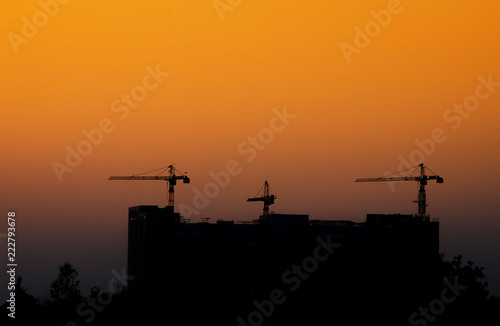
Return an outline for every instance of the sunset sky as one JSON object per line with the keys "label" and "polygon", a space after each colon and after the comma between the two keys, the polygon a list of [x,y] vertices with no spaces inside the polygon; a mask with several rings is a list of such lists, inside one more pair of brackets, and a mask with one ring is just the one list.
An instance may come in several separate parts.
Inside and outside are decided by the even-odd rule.
{"label": "sunset sky", "polygon": [[[376,177],[423,162],[444,179],[444,184],[428,183],[428,214],[440,220],[440,250],[448,259],[459,254],[485,268],[491,291],[500,296],[500,52],[498,39],[500,2],[492,0],[344,1],[185,0],[151,1],[43,0],[39,1],[1,1],[0,6],[0,97],[2,108],[0,179],[0,211],[6,223],[8,211],[16,211],[18,273],[24,277],[24,286],[35,296],[47,295],[59,265],[69,260],[80,273],[84,295],[92,285],[104,286],[112,276],[111,271],[126,267],[128,207],[139,205],[166,205],[166,183],[149,181],[107,181],[110,175],[133,175],[172,164],[191,178],[191,183],[176,186],[176,207],[197,209],[189,218],[195,223],[202,217],[242,220],[256,219],[263,209],[261,203],[247,203],[267,179],[278,201],[270,209],[282,213],[304,213],[312,219],[341,219],[363,222],[367,213],[416,213],[417,182],[354,184],[357,177]],[[2,261],[6,260],[6,237],[1,237]],[[212,175],[230,175],[217,185]],[[209,193],[203,206],[195,196]],[[8,225],[1,223],[0,232],[5,233]]]}

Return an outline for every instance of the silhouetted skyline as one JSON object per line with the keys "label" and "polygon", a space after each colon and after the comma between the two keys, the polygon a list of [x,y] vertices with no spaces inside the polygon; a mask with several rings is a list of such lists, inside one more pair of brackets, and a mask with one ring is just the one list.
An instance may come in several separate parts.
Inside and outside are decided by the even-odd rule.
{"label": "silhouetted skyline", "polygon": [[[354,183],[355,178],[383,176],[423,163],[446,181],[428,186],[426,213],[440,221],[440,251],[448,262],[460,254],[483,268],[492,293],[500,296],[500,202],[497,198],[499,181],[500,48],[493,36],[500,32],[499,3],[495,1],[438,4],[428,0],[352,2],[321,1],[313,4],[260,1],[151,1],[131,4],[120,1],[72,1],[46,0],[35,2],[5,2],[1,9],[0,32],[3,36],[0,84],[4,125],[1,130],[0,211],[16,213],[17,270],[28,293],[38,297],[49,296],[50,283],[58,276],[58,266],[68,261],[78,270],[84,297],[94,285],[103,288],[127,266],[127,208],[140,205],[164,206],[169,196],[164,182],[132,181],[110,182],[109,176],[129,176],[174,164],[181,173],[187,172],[192,183],[175,188],[176,210],[195,223],[207,218],[240,221],[256,219],[263,209],[260,205],[247,203],[266,179],[279,199],[269,209],[277,213],[307,214],[311,220],[347,220],[362,224],[367,214],[415,214],[417,189],[413,182],[389,183]],[[5,254],[7,225],[0,223],[0,247]],[[0,287],[0,298],[7,298],[7,287]]]}

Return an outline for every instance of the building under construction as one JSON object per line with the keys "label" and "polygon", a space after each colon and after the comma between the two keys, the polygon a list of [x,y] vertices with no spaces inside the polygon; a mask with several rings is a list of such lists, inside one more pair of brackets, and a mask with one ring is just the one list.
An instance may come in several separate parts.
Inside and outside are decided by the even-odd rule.
{"label": "building under construction", "polygon": [[[148,305],[158,305],[158,309],[165,309],[174,315],[188,317],[190,322],[200,322],[208,320],[222,324],[236,324],[236,320],[241,321],[240,325],[261,325],[267,315],[261,304],[274,291],[280,291],[289,303],[268,317],[277,323],[308,322],[313,318],[322,318],[329,315],[332,308],[342,320],[356,313],[356,305],[371,305],[373,314],[383,313],[377,304],[392,305],[395,310],[400,303],[410,301],[421,302],[423,289],[434,284],[439,277],[435,272],[439,263],[439,222],[426,215],[390,215],[368,214],[362,223],[337,220],[310,220],[308,215],[278,214],[269,211],[269,205],[273,204],[276,197],[269,192],[269,186],[266,181],[261,195],[247,200],[264,202],[263,214],[254,221],[225,221],[190,223],[175,212],[173,204],[162,208],[157,206],[137,206],[129,208],[128,225],[128,273],[132,279],[129,283],[129,290],[141,298],[148,298]],[[214,319],[205,319],[201,316],[212,316]],[[251,314],[256,308],[260,313]],[[173,198],[173,188],[169,195]]]}
{"label": "building under construction", "polygon": [[[201,315],[217,316],[217,322],[223,324],[252,311],[252,303],[259,298],[266,298],[274,288],[293,298],[283,311],[300,311],[309,307],[325,312],[337,305],[343,313],[364,301],[392,299],[416,299],[415,292],[433,283],[435,277],[432,273],[438,262],[439,238],[439,222],[408,215],[367,215],[365,223],[358,223],[349,221],[309,220],[307,215],[270,214],[260,216],[259,220],[245,223],[219,220],[215,223],[185,223],[170,207],[146,206],[129,207],[128,264],[128,274],[134,276],[129,288],[140,297],[153,298],[155,303],[163,302],[175,312],[187,317],[194,304]],[[314,254],[320,238],[323,243],[335,242],[334,252],[323,261],[313,261]],[[407,287],[399,288],[400,284],[408,283]],[[290,315],[286,313],[284,317],[274,317],[287,319]]]}

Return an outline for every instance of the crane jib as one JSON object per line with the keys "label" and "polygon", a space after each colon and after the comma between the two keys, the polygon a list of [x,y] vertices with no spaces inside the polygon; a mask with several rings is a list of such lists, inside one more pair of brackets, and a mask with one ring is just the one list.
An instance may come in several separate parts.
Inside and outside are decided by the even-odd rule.
{"label": "crane jib", "polygon": [[[176,175],[177,171],[172,164],[166,168],[157,169],[137,175],[127,176],[112,176],[107,179],[110,180],[156,180],[165,181],[169,182],[168,187],[167,206],[174,206],[174,186],[176,185],[176,181],[182,179],[185,184],[190,183],[190,179],[185,173],[181,175]],[[161,170],[164,170],[158,174],[164,173],[163,172],[168,169],[169,175],[140,175]]]}

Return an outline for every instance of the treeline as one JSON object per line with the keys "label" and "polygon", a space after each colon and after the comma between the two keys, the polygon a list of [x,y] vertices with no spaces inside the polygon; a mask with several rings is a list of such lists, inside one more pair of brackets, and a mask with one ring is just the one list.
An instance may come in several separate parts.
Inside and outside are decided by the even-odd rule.
{"label": "treeline", "polygon": [[[50,298],[36,298],[28,293],[22,283],[22,278],[18,277],[16,288],[16,320],[8,317],[8,303],[2,305],[2,325],[28,325],[32,324],[73,326],[82,325],[111,325],[136,323],[140,325],[158,324],[191,325],[207,324],[243,326],[278,325],[348,325],[373,324],[396,325],[500,325],[500,298],[490,295],[484,273],[484,268],[475,266],[473,262],[462,262],[462,255],[446,262],[441,255],[440,270],[428,272],[436,276],[435,281],[419,293],[411,286],[416,281],[409,279],[399,283],[396,288],[382,284],[358,285],[348,284],[329,289],[322,280],[308,282],[310,286],[299,289],[288,301],[272,306],[268,289],[254,292],[254,297],[245,298],[244,302],[237,302],[238,298],[225,298],[220,301],[216,293],[201,293],[202,289],[193,289],[187,284],[182,296],[186,301],[176,302],[174,293],[155,293],[147,296],[131,292],[119,281],[105,289],[91,287],[89,297],[82,297],[77,271],[69,262],[59,266],[59,275],[50,286]],[[219,307],[231,301],[230,307],[242,307],[238,309]],[[205,298],[202,303],[196,300],[201,297]],[[176,280],[162,280],[172,282]]]}

